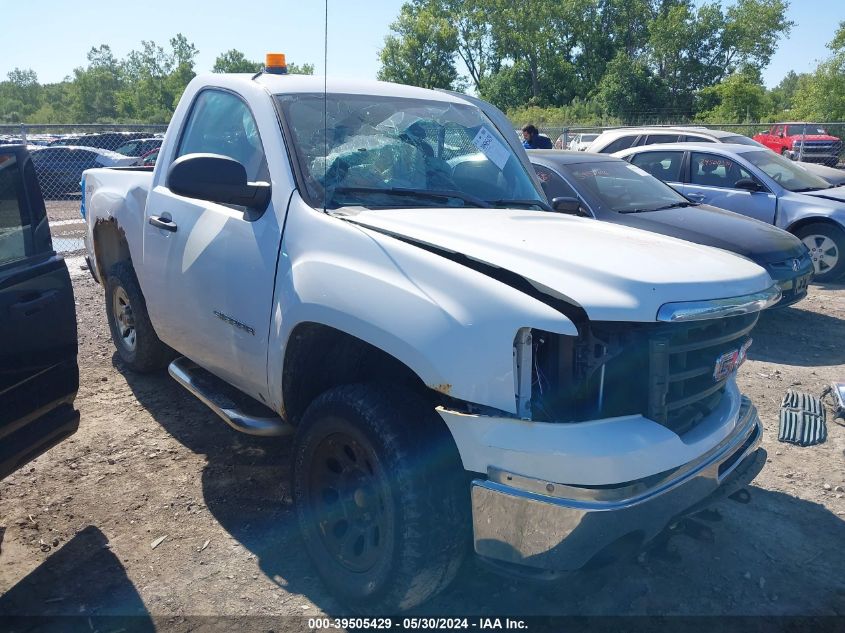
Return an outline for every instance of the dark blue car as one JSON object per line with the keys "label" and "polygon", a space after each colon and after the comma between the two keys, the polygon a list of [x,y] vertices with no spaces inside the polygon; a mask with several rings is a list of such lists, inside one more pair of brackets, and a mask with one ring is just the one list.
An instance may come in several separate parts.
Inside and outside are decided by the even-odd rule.
{"label": "dark blue car", "polygon": [[773,226],[729,211],[691,201],[655,177],[621,159],[606,155],[554,150],[530,150],[528,154],[552,207],[559,212],[571,213],[653,232],[733,252],[753,261],[765,269],[781,289],[783,297],[776,307],[784,307],[804,298],[814,274],[814,267],[807,248],[797,237]]}

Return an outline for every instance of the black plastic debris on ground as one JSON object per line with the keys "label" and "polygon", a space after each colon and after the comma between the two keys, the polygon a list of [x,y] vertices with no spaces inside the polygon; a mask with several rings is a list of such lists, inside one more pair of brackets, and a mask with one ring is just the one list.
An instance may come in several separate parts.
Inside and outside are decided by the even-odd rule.
{"label": "black plastic debris on ground", "polygon": [[825,408],[820,398],[806,393],[790,390],[785,393],[781,406],[779,432],[778,440],[803,446],[815,445],[824,442],[827,436]]}

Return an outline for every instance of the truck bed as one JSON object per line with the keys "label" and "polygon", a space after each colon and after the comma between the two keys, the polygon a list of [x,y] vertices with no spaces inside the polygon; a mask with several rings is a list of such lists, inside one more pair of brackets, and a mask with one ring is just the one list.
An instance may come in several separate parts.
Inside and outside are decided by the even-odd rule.
{"label": "truck bed", "polygon": [[153,182],[153,171],[149,168],[101,168],[86,170],[83,174],[83,199],[81,212],[86,221],[86,246],[92,271],[97,279],[103,279],[92,254],[93,232],[96,226],[103,222],[112,222],[124,236],[129,245],[131,253],[140,253],[141,239],[142,234],[146,201]]}

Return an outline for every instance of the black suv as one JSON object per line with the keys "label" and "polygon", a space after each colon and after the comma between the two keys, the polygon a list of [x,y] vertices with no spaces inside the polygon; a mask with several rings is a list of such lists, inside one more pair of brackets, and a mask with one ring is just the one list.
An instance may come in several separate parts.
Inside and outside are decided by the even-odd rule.
{"label": "black suv", "polygon": [[0,145],[0,479],[33,459],[76,431],[79,423],[79,413],[73,406],[79,383],[75,305],[70,277],[64,259],[54,251],[44,204],[33,165],[28,152],[23,145]]}

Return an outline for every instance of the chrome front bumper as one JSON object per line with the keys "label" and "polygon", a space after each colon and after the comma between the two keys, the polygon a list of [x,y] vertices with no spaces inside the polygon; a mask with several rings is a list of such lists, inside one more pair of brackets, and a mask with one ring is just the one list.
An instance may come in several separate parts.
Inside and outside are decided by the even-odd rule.
{"label": "chrome front bumper", "polygon": [[735,430],[718,445],[702,457],[676,469],[639,480],[612,486],[591,487],[569,486],[530,478],[490,468],[487,480],[475,480],[472,484],[472,504],[475,550],[480,555],[493,560],[549,570],[573,570],[582,567],[594,557],[618,544],[644,544],[659,534],[672,522],[744,487],[759,473],[765,463],[766,452],[758,447],[762,437],[762,427],[755,408],[748,399],[743,398]]}

